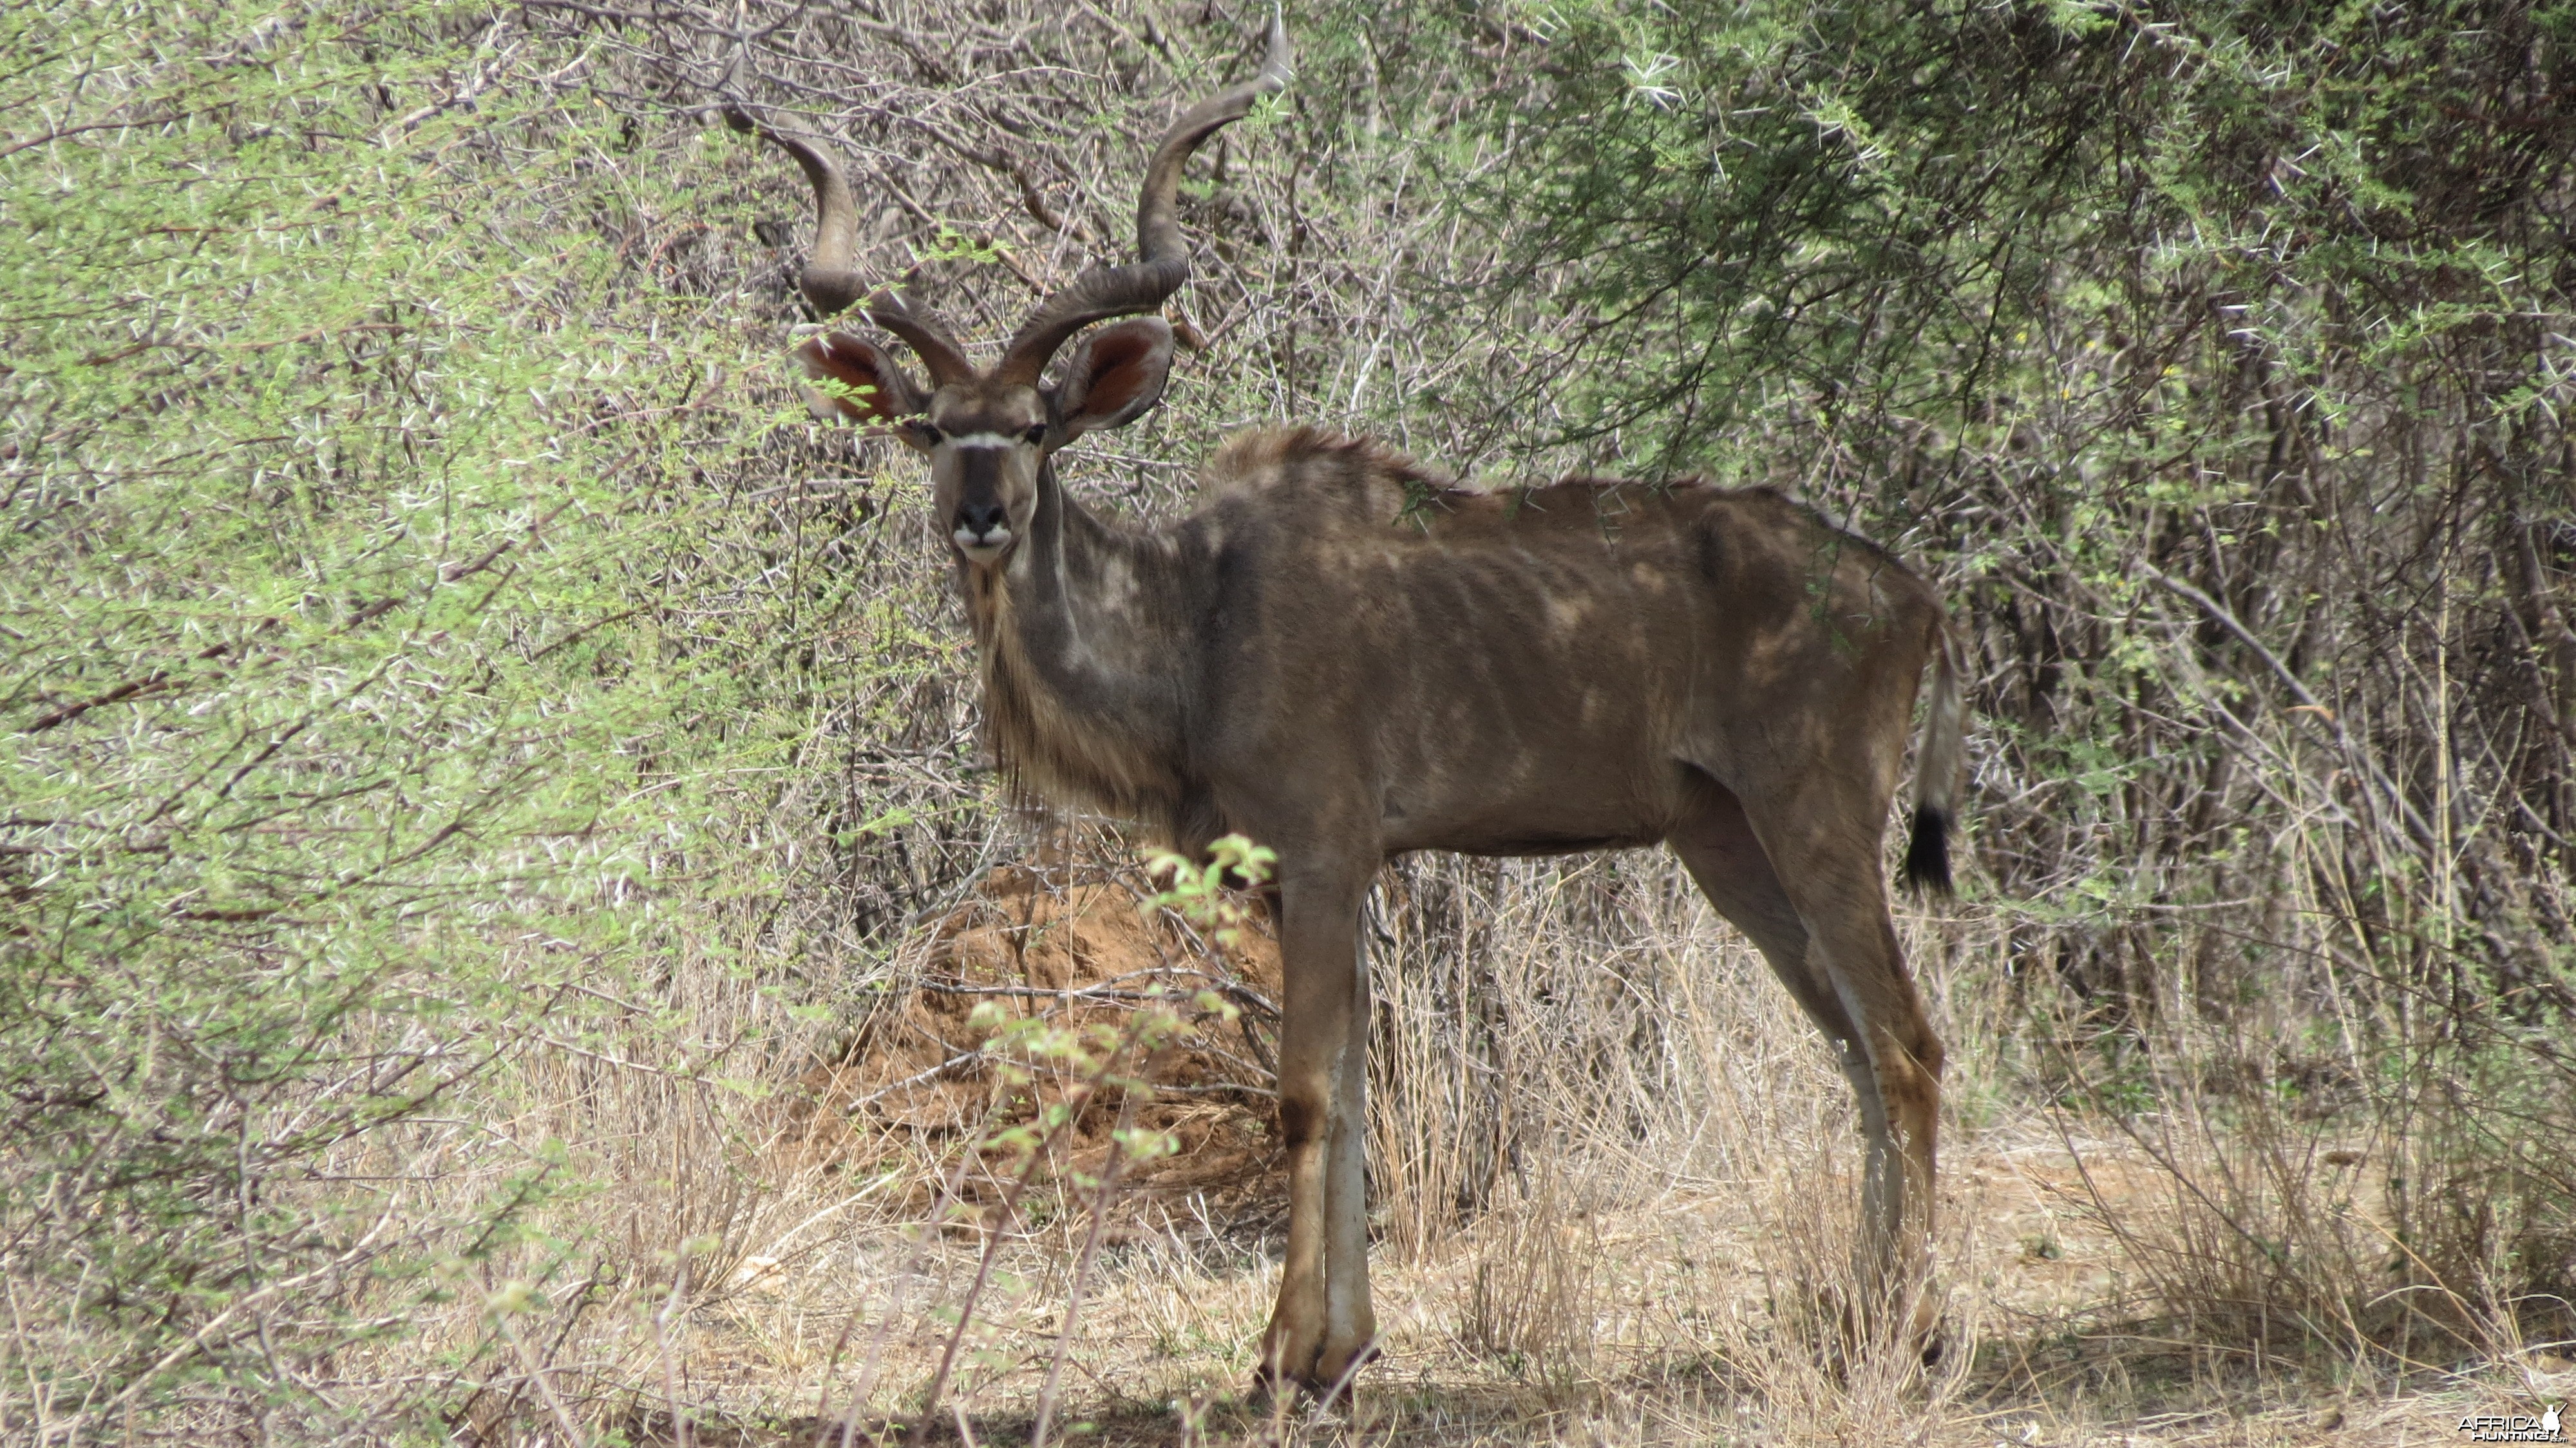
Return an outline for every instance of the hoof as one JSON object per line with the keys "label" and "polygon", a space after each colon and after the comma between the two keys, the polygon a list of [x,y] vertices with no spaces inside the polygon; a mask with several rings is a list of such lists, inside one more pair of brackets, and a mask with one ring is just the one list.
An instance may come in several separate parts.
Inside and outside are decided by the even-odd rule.
{"label": "hoof", "polygon": [[1266,1365],[1256,1368],[1244,1401],[1247,1410],[1256,1416],[1267,1416],[1285,1405],[1293,1404],[1295,1389],[1293,1380],[1287,1381],[1283,1395],[1283,1380]]}
{"label": "hoof", "polygon": [[[1353,1396],[1355,1380],[1360,1372],[1379,1355],[1378,1340],[1372,1336],[1346,1355],[1341,1356],[1339,1365],[1329,1373],[1319,1372],[1315,1382],[1309,1384],[1309,1390],[1319,1402],[1328,1403],[1337,1399],[1348,1405]],[[1334,1355],[1328,1352],[1319,1362],[1331,1362]]]}
{"label": "hoof", "polygon": [[[1350,1402],[1356,1375],[1380,1354],[1375,1337],[1346,1354],[1320,1352],[1305,1371],[1289,1371],[1271,1359],[1256,1368],[1250,1402],[1265,1412],[1277,1404],[1303,1402],[1318,1406]],[[1339,1356],[1339,1365],[1327,1373],[1322,1367]]]}

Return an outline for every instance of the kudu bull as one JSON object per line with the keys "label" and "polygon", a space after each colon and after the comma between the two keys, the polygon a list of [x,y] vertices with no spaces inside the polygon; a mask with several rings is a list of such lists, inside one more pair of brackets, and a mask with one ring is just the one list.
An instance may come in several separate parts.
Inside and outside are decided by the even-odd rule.
{"label": "kudu bull", "polygon": [[[1772,491],[1579,479],[1500,493],[1456,487],[1379,444],[1295,428],[1239,434],[1216,452],[1199,512],[1159,530],[1094,514],[1063,489],[1050,457],[1085,432],[1123,425],[1156,403],[1167,381],[1174,335],[1157,313],[1189,271],[1174,195],[1185,164],[1204,139],[1289,79],[1278,29],[1260,75],[1187,111],[1161,141],[1142,182],[1136,264],[1092,269],[1038,308],[988,371],[897,290],[860,297],[851,188],[824,145],[727,111],[798,161],[818,197],[818,236],[800,285],[823,317],[850,307],[908,344],[930,376],[926,389],[874,342],[842,333],[806,341],[797,352],[818,411],[884,427],[927,457],[979,652],[988,742],[1008,772],[1043,795],[1136,819],[1189,853],[1232,831],[1274,847],[1285,994],[1278,1091],[1291,1206],[1282,1282],[1261,1349],[1265,1378],[1319,1388],[1343,1380],[1369,1352],[1374,1330],[1366,1268],[1364,1093],[1369,989],[1357,942],[1362,900],[1386,859],[1416,849],[1517,856],[1669,843],[1718,912],[1746,933],[1840,1054],[1866,1133],[1864,1277],[1924,1335],[1941,1047],[1900,959],[1880,850],[1921,670],[1934,667],[1908,876],[1944,888],[1962,745],[1960,696],[1939,598],[1894,558]],[[1091,324],[1124,317],[1085,336],[1049,383],[1049,359]]]}

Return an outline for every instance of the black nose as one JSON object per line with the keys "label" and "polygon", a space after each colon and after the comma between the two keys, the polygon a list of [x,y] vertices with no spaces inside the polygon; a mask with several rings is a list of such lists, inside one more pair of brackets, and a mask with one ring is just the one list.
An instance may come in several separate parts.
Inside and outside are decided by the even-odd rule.
{"label": "black nose", "polygon": [[979,538],[1005,526],[1007,519],[1004,507],[997,502],[964,502],[958,507],[957,522],[960,530]]}

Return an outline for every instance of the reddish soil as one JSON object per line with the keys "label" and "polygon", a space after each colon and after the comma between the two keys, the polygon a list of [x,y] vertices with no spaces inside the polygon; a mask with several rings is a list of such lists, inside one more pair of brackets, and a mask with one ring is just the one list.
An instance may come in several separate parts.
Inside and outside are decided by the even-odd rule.
{"label": "reddish soil", "polygon": [[[1036,1062],[1021,1082],[981,1049],[991,1032],[970,1019],[984,1003],[1103,1036],[1126,1029],[1156,990],[1192,1024],[1138,1071],[1131,1062],[1119,1070],[1152,1086],[1134,1102],[1132,1126],[1168,1135],[1177,1149],[1158,1159],[1122,1165],[1124,1181],[1163,1193],[1203,1192],[1228,1199],[1259,1189],[1277,1154],[1270,1057],[1281,974],[1275,940],[1257,901],[1241,900],[1247,914],[1232,946],[1220,946],[1167,911],[1143,909],[1151,888],[1136,874],[1066,866],[1008,866],[994,869],[971,901],[935,926],[916,971],[862,1025],[839,1062],[807,1073],[796,1149],[837,1159],[845,1169],[948,1152],[963,1134],[987,1134],[1031,1120],[1042,1104],[1085,1097],[1081,1073]],[[1080,1115],[1050,1152],[1054,1172],[1095,1173],[1106,1163],[1125,1094],[1113,1084],[1089,1092]],[[1195,1001],[1210,991],[1240,1012],[1232,1023]]]}

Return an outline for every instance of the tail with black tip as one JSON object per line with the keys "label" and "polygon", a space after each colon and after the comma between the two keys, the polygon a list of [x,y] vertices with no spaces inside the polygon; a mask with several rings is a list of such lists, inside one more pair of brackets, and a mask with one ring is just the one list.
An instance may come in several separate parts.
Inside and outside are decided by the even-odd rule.
{"label": "tail with black tip", "polygon": [[1916,749],[1916,805],[1902,878],[1916,892],[1950,893],[1952,886],[1949,834],[1957,827],[1964,758],[1964,710],[1955,645],[1946,623],[1935,622],[1931,697]]}

